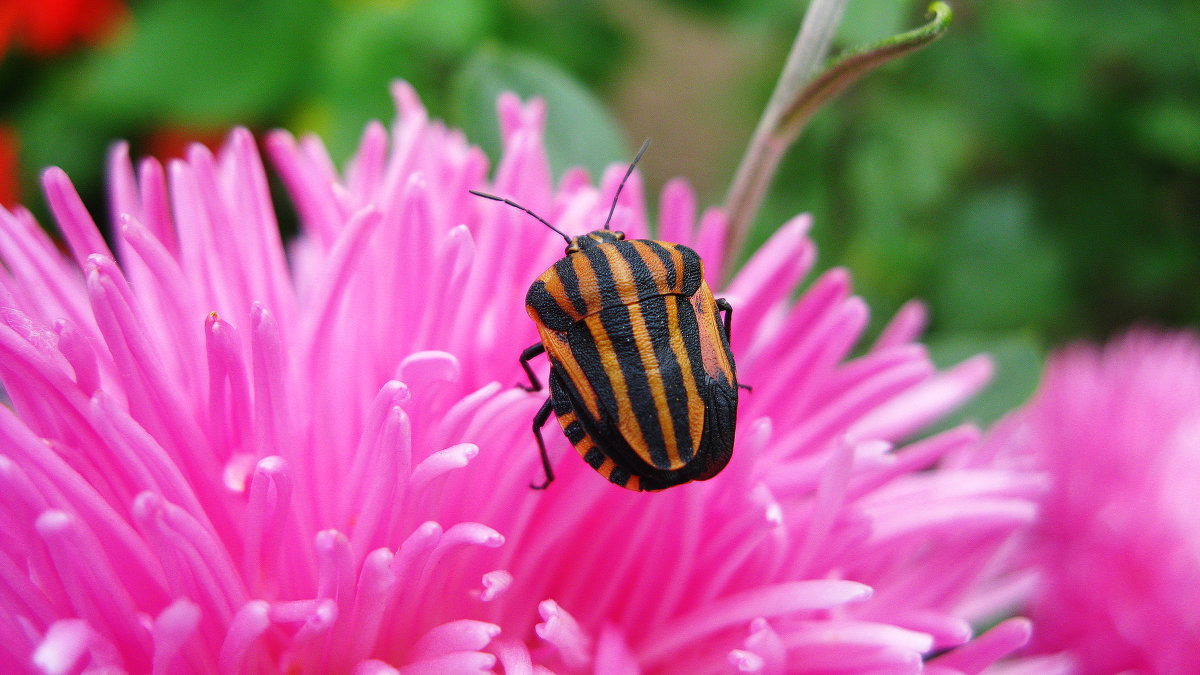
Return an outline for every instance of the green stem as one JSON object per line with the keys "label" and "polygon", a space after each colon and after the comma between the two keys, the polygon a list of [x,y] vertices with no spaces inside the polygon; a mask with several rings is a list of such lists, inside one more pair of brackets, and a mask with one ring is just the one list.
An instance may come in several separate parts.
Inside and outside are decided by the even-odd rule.
{"label": "green stem", "polygon": [[729,224],[725,248],[728,255],[735,258],[744,244],[746,235],[784,153],[796,139],[816,111],[864,75],[879,66],[926,45],[942,35],[948,26],[951,15],[949,5],[939,1],[930,5],[931,20],[922,27],[849,52],[830,61],[818,70],[818,63],[824,59],[847,0],[812,0],[781,75],[734,177],[724,205]]}

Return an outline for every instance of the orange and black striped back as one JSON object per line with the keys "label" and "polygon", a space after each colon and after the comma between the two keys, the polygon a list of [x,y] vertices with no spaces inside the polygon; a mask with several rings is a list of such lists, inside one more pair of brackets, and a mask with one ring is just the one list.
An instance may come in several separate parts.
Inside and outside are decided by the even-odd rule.
{"label": "orange and black striped back", "polygon": [[536,323],[553,366],[551,395],[557,412],[569,404],[575,416],[557,415],[569,439],[594,469],[606,473],[595,464],[597,447],[619,469],[606,475],[615,482],[627,473],[641,478],[636,489],[656,489],[716,474],[730,457],[737,393],[734,363],[699,256],[685,245],[644,240],[625,241],[599,230],[605,240],[589,242],[553,265],[531,286],[526,299],[528,312]]}

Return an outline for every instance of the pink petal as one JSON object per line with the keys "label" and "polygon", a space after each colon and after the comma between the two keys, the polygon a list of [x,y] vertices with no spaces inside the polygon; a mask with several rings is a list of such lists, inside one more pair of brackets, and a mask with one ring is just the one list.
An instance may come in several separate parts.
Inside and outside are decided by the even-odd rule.
{"label": "pink petal", "polygon": [[186,644],[192,637],[202,617],[199,606],[181,597],[169,605],[154,619],[152,634],[154,642],[153,671],[157,675],[171,672],[179,667],[177,659]]}
{"label": "pink petal", "polygon": [[611,625],[605,625],[601,630],[596,643],[596,649],[594,665],[594,672],[600,675],[638,675],[640,669],[636,658],[619,630]]}
{"label": "pink petal", "polygon": [[160,162],[153,158],[145,158],[138,164],[138,180],[140,192],[141,213],[130,213],[134,218],[142,221],[155,239],[159,241],[172,256],[178,259],[179,255],[178,237],[171,217],[165,170]]}
{"label": "pink petal", "polygon": [[65,674],[75,670],[77,664],[88,652],[97,636],[85,620],[79,619],[58,620],[50,626],[43,639],[32,654],[32,664],[42,672],[51,675]]}
{"label": "pink petal", "polygon": [[513,579],[512,574],[504,570],[494,570],[483,575],[482,582],[484,590],[480,592],[480,600],[487,602],[497,599],[501,595],[511,586]]}
{"label": "pink petal", "polygon": [[537,636],[554,646],[568,667],[574,669],[581,668],[591,662],[591,639],[585,634],[572,616],[552,600],[544,600],[537,607],[543,623],[536,624],[535,629]]}
{"label": "pink petal", "polygon": [[314,236],[326,249],[331,246],[342,224],[340,211],[328,182],[302,157],[295,139],[285,131],[273,131],[266,136],[266,147],[280,176],[293,199],[305,231]]}
{"label": "pink petal", "polygon": [[288,463],[280,457],[272,456],[260,460],[255,467],[249,486],[249,501],[245,514],[246,537],[244,565],[244,576],[256,590],[269,583],[269,573],[277,563],[284,540],[291,533],[286,531],[293,490],[293,481]]}
{"label": "pink petal", "polygon": [[318,578],[317,597],[337,599],[339,603],[351,603],[354,596],[354,588],[356,583],[355,560],[349,541],[345,535],[335,530],[324,530],[317,533],[314,544],[318,558]]}
{"label": "pink petal", "polygon": [[968,360],[915,389],[878,408],[868,417],[858,423],[855,428],[856,433],[865,437],[901,438],[915,431],[957,407],[980,391],[991,378],[993,367],[991,360],[985,356],[979,356]]}
{"label": "pink petal", "polygon": [[129,152],[129,143],[122,141],[113,144],[109,150],[107,160],[109,183],[110,223],[119,223],[124,215],[139,219],[144,219],[139,190]]}
{"label": "pink petal", "polygon": [[872,347],[874,352],[914,341],[923,333],[928,321],[928,311],[923,302],[913,300],[904,304],[882,331]]}
{"label": "pink petal", "polygon": [[491,644],[503,669],[505,675],[532,675],[533,669],[531,657],[528,649],[524,643],[506,639],[494,639]]}
{"label": "pink petal", "polygon": [[90,255],[99,254],[111,259],[113,255],[101,236],[98,228],[65,173],[57,167],[51,167],[42,174],[42,181],[48,204],[61,228],[64,235],[78,265],[82,268]]}
{"label": "pink petal", "polygon": [[764,618],[753,619],[750,626],[750,634],[744,642],[745,650],[733,650],[738,653],[737,657],[731,652],[730,660],[744,672],[760,672],[766,675],[780,675],[785,672],[787,662],[786,647],[778,634]]}
{"label": "pink petal", "polygon": [[476,673],[483,675],[490,672],[496,662],[496,656],[487,653],[477,652],[456,652],[406,665],[399,669],[400,675],[471,675]]}
{"label": "pink petal", "polygon": [[377,549],[366,556],[360,574],[352,613],[345,625],[351,632],[347,639],[349,643],[340,658],[343,663],[354,662],[370,654],[378,637],[387,607],[388,598],[395,588],[398,580],[393,567],[395,555],[386,549]]}
{"label": "pink petal", "polygon": [[1013,652],[1026,644],[1029,640],[1033,630],[1032,623],[1023,618],[1013,618],[1000,623],[969,644],[958,648],[939,657],[935,662],[939,667],[955,668],[964,673],[980,673],[997,660]]}
{"label": "pink petal", "polygon": [[132,509],[135,522],[155,554],[159,557],[167,574],[168,589],[174,597],[189,597],[198,603],[205,614],[227,620],[237,606],[245,602],[246,592],[225,547],[221,545],[205,523],[199,522],[181,508],[150,492],[143,492],[135,498]]}
{"label": "pink petal", "polygon": [[434,479],[454,469],[465,467],[478,453],[478,447],[469,443],[464,443],[433,453],[414,468],[411,479],[411,483],[414,490],[419,492],[425,490],[427,485]]}
{"label": "pink petal", "polygon": [[352,671],[354,675],[399,675],[401,671],[398,669],[384,662],[372,659],[359,662]]}
{"label": "pink petal", "polygon": [[721,628],[748,622],[755,618],[787,615],[795,612],[828,609],[868,599],[872,592],[871,587],[851,581],[823,580],[819,581],[796,581],[762,586],[725,597],[688,616],[677,619],[656,631],[658,637],[639,652],[641,663],[657,663],[684,645]]}
{"label": "pink petal", "polygon": [[238,610],[231,622],[220,650],[218,663],[221,673],[230,673],[241,672],[247,656],[254,644],[270,625],[268,602],[255,600],[247,603]]}
{"label": "pink petal", "polygon": [[499,626],[479,621],[463,619],[443,624],[432,629],[416,641],[409,651],[409,657],[415,661],[421,661],[457,652],[481,650],[501,632]]}
{"label": "pink petal", "polygon": [[671,179],[663,188],[660,205],[657,239],[669,242],[681,242],[691,240],[697,214],[695,194],[687,182],[681,179]]}
{"label": "pink petal", "polygon": [[[105,627],[110,633],[106,636],[119,646],[122,658],[128,663],[137,663],[142,668],[148,668],[150,638],[137,619],[134,599],[116,574],[93,535],[75,518],[63,511],[49,510],[38,516],[35,526],[50,552],[51,559],[76,612],[91,625]],[[79,636],[78,629],[72,629],[70,635]]]}

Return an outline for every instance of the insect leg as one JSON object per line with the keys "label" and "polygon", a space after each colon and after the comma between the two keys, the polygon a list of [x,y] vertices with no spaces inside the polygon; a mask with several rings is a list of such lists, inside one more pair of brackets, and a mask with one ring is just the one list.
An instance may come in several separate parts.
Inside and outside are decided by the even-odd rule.
{"label": "insect leg", "polygon": [[545,347],[543,343],[539,342],[525,349],[521,354],[519,361],[530,380],[530,386],[519,384],[517,386],[527,391],[532,392],[540,391],[543,387],[529,365],[528,361],[533,358],[545,352]]}
{"label": "insect leg", "polygon": [[[732,308],[731,304],[725,298],[718,298],[715,303],[719,311],[725,313],[723,319],[723,327],[727,343],[731,341],[731,330]],[[737,386],[748,391],[752,391],[752,387],[738,382]]]}
{"label": "insect leg", "polygon": [[723,319],[723,325],[725,336],[727,341],[731,341],[731,329],[732,307],[728,301],[724,298],[719,298],[715,300],[718,311],[725,313]]}
{"label": "insect leg", "polygon": [[548,457],[543,438],[541,433],[541,429],[547,422],[552,411],[552,406],[551,399],[548,397],[533,419],[532,427],[539,450],[542,463],[546,479],[541,485],[530,483],[531,489],[541,490],[546,489],[550,483],[554,480],[553,472]]}

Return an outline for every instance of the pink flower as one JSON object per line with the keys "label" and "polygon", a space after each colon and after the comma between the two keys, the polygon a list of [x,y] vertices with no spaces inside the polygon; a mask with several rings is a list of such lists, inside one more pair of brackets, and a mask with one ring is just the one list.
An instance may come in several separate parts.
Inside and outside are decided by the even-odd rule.
{"label": "pink flower", "polygon": [[[499,103],[506,151],[489,184],[486,158],[458,133],[430,120],[408,86],[394,87],[400,118],[391,131],[372,123],[343,175],[318,141],[274,133],[265,145],[298,210],[302,234],[283,252],[260,158],[247,131],[235,131],[216,156],[195,145],[184,161],[131,163],[122,145],[111,156],[115,258],[60,170],[45,173],[46,193],[71,255],[64,259],[24,210],[0,213],[0,373],[12,407],[1,409],[0,662],[50,674],[102,668],[162,672],[544,673],[881,672],[976,672],[1025,642],[1030,626],[1018,618],[971,641],[972,622],[996,618],[995,554],[1033,517],[1036,475],[978,459],[975,429],[961,427],[913,443],[906,440],[980,388],[991,368],[983,357],[938,374],[915,339],[925,319],[917,304],[904,309],[875,343],[854,356],[868,313],[843,270],[828,271],[793,299],[815,256],[804,215],[786,223],[723,290],[735,308],[733,344],[744,392],[734,459],[718,477],[656,494],[632,493],[608,484],[580,460],[552,425],[545,429],[558,480],[544,493],[527,488],[542,475],[529,424],[544,396],[512,387],[522,376],[516,356],[537,338],[522,304],[527,285],[561,253],[562,242],[523,213],[467,194],[474,187],[515,198],[573,234],[601,224],[624,166],[605,173],[598,189],[577,169],[552,188],[541,139],[545,107],[506,96]],[[718,210],[699,215],[688,185],[675,180],[663,190],[658,236],[695,247],[716,284],[729,266],[719,250],[726,224]],[[648,235],[641,183],[632,177],[613,221],[632,238]]]}
{"label": "pink flower", "polygon": [[1196,500],[1200,490],[1200,337],[1189,333],[1159,334],[1143,330],[1132,332],[1103,349],[1077,345],[1052,357],[1039,391],[1030,404],[999,427],[988,445],[1047,472],[1051,481],[1035,528],[1025,548],[1039,576],[1029,594],[1028,607],[1038,627],[1030,650],[1045,654],[1063,653],[1079,673],[1191,673],[1200,661],[1200,526],[1196,518]]}

